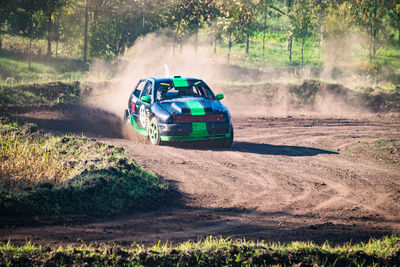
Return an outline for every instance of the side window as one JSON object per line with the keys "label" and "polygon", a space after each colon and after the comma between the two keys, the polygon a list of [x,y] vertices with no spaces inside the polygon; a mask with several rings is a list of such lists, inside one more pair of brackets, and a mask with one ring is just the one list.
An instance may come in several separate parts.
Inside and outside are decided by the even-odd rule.
{"label": "side window", "polygon": [[145,86],[146,82],[147,81],[141,81],[137,86],[133,94],[137,97],[139,98],[140,94]]}
{"label": "side window", "polygon": [[150,96],[151,98],[152,94],[152,83],[151,81],[147,81],[144,87],[142,94],[142,96]]}

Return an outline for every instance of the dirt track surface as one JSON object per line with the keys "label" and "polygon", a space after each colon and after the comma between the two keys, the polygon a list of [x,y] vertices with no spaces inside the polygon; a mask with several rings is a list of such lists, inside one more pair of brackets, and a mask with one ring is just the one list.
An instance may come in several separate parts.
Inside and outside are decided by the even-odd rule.
{"label": "dirt track surface", "polygon": [[[363,142],[400,138],[400,118],[398,114],[355,119],[345,118],[326,118],[314,116],[276,117],[233,117],[235,132],[235,142],[230,150],[217,149],[203,143],[193,145],[153,146],[149,144],[123,139],[120,122],[112,115],[95,109],[64,106],[65,107],[17,108],[2,111],[21,121],[33,121],[46,130],[58,134],[70,132],[82,132],[101,141],[112,143],[121,146],[141,165],[171,182],[181,194],[175,205],[155,211],[123,215],[112,218],[95,218],[89,222],[41,226],[3,226],[0,230],[0,241],[24,242],[28,240],[42,244],[56,244],[73,243],[80,239],[86,242],[113,243],[129,245],[133,242],[151,244],[159,241],[180,241],[193,240],[210,235],[240,237],[248,239],[274,241],[311,240],[317,242],[328,240],[335,243],[365,241],[370,238],[390,234],[400,234],[400,166],[373,159],[367,154],[354,153],[352,148]],[[91,123],[94,115],[101,123]]]}

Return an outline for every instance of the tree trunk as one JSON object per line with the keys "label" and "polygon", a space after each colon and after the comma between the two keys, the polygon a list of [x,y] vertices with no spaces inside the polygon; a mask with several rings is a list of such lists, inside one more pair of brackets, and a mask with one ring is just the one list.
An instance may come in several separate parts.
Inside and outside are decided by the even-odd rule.
{"label": "tree trunk", "polygon": [[56,21],[56,59],[58,56],[58,48],[59,42],[60,32],[59,34],[60,27],[59,22],[60,24],[60,20],[59,16],[61,15],[57,14]]}
{"label": "tree trunk", "polygon": [[215,33],[213,43],[213,51],[215,55],[217,52],[217,33]]}
{"label": "tree trunk", "polygon": [[320,46],[324,45],[323,44],[323,40],[324,42],[323,38],[323,34],[324,28],[322,23],[320,26]]}
{"label": "tree trunk", "polygon": [[293,35],[291,32],[288,37],[286,48],[289,52],[289,60],[291,63],[292,57],[292,47]]}
{"label": "tree trunk", "polygon": [[376,44],[378,43],[376,42],[377,36],[377,29],[374,29],[373,32],[373,47],[372,51],[373,53],[373,57],[375,57],[377,50]]}
{"label": "tree trunk", "polygon": [[304,54],[303,52],[304,50],[305,36],[305,34],[302,39],[301,50],[301,62],[300,66],[303,66],[303,64],[304,60],[303,62]]}
{"label": "tree trunk", "polygon": [[89,0],[86,0],[85,3],[85,7],[84,24],[84,39],[83,56],[83,61],[86,62],[87,62],[88,48],[88,21],[89,17],[88,12],[88,8]]}
{"label": "tree trunk", "polygon": [[398,30],[398,43],[400,46],[400,27]]}
{"label": "tree trunk", "polygon": [[2,50],[2,35],[0,32],[0,50]]}
{"label": "tree trunk", "polygon": [[29,49],[28,64],[28,69],[31,70],[31,64],[32,48],[32,34],[31,32],[29,39]]}
{"label": "tree trunk", "polygon": [[245,51],[247,55],[249,52],[249,33],[247,30],[246,35],[246,40]]}
{"label": "tree trunk", "polygon": [[198,37],[199,34],[198,29],[197,27],[195,34],[195,38],[194,43],[195,41],[195,51],[196,53],[198,49],[199,35]]}
{"label": "tree trunk", "polygon": [[263,61],[265,58],[265,42],[266,26],[266,16],[267,16],[265,12],[264,15],[264,20],[263,35],[262,49]]}
{"label": "tree trunk", "polygon": [[372,29],[373,27],[371,22],[370,27],[370,37],[369,52],[369,60],[371,63],[372,59],[372,41],[373,43],[372,36]]}
{"label": "tree trunk", "polygon": [[52,53],[51,48],[51,44],[52,22],[52,14],[51,11],[48,15],[48,29],[47,44],[48,42],[47,51],[47,57],[50,58]]}
{"label": "tree trunk", "polygon": [[228,65],[230,61],[230,56],[232,44],[232,34],[233,33],[229,32],[229,36],[228,49]]}

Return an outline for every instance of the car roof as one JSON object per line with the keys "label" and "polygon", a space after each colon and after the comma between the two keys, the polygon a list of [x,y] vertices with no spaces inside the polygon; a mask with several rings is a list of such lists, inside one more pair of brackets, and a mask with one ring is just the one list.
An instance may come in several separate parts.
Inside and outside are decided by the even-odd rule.
{"label": "car roof", "polygon": [[192,81],[202,81],[202,80],[197,78],[191,77],[185,77],[177,75],[176,76],[166,77],[149,77],[146,79],[152,79],[156,82],[169,82],[173,79],[178,78],[180,78]]}

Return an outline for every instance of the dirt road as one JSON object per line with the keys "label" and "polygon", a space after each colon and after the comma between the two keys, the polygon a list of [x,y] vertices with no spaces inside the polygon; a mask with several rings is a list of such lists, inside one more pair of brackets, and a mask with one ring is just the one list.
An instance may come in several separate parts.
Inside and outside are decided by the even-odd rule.
{"label": "dirt road", "polygon": [[38,109],[11,109],[6,111],[21,121],[33,121],[46,130],[57,133],[82,132],[99,140],[121,146],[141,165],[171,182],[182,195],[174,206],[151,212],[124,215],[109,219],[94,219],[88,223],[76,223],[61,225],[4,227],[0,229],[0,241],[24,242],[28,240],[42,244],[58,244],[78,242],[78,238],[86,242],[116,243],[129,246],[132,242],[151,244],[159,241],[181,241],[203,237],[210,235],[221,236],[243,237],[247,239],[275,241],[310,240],[322,243],[327,239],[333,242],[362,241],[388,234],[400,234],[400,165],[373,158],[369,153],[357,153],[357,149],[372,144],[377,140],[400,139],[400,118],[398,114],[363,118],[326,118],[315,116],[273,117],[244,117],[234,116],[235,140],[231,149],[224,150],[201,144],[193,145],[156,146],[124,139],[118,130],[121,125],[112,115],[98,111],[101,125],[88,122],[88,113],[70,107],[58,108],[43,107]]}

